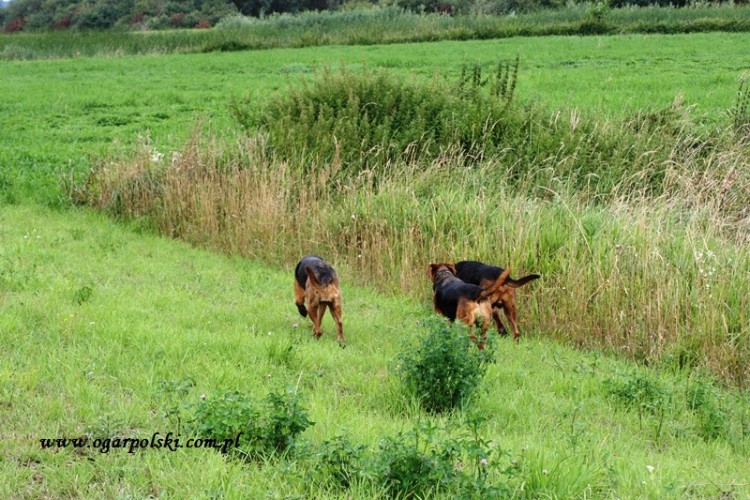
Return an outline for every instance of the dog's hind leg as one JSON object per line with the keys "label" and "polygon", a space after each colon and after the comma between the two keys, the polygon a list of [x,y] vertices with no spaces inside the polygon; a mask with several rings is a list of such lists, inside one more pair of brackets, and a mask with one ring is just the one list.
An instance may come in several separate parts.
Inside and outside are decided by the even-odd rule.
{"label": "dog's hind leg", "polygon": [[324,315],[326,310],[327,304],[320,302],[317,305],[317,316],[316,333],[315,331],[316,337],[322,337],[322,323]]}
{"label": "dog's hind leg", "polygon": [[294,284],[295,305],[297,306],[299,313],[302,317],[307,317],[308,312],[304,304],[305,298],[306,293],[295,277]]}
{"label": "dog's hind leg", "polygon": [[345,342],[344,339],[342,321],[342,305],[341,300],[336,300],[330,304],[329,303],[329,308],[336,324],[337,334],[337,338],[340,345],[344,346]]}
{"label": "dog's hind leg", "polygon": [[321,306],[318,302],[313,304],[309,304],[308,311],[311,320],[313,324],[313,332],[315,337],[319,338],[322,334],[320,326],[321,322],[321,318],[319,314],[320,306]]}
{"label": "dog's hind leg", "polygon": [[501,336],[507,336],[508,333],[500,317],[499,309],[493,307],[492,314],[493,319],[497,328],[498,332]]}
{"label": "dog's hind leg", "polygon": [[515,304],[503,302],[503,306],[504,312],[510,323],[513,330],[514,341],[518,341],[520,337],[520,334],[517,323],[517,318]]}

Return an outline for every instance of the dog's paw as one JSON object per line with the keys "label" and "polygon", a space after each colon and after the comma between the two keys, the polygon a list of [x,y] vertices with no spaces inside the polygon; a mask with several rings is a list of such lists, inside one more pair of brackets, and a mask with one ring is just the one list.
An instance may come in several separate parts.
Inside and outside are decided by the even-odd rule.
{"label": "dog's paw", "polygon": [[298,310],[299,314],[303,317],[306,317],[308,313],[307,310],[304,305],[298,304],[297,305]]}
{"label": "dog's paw", "polygon": [[346,349],[347,345],[344,341],[339,341],[338,343],[340,348],[345,349]]}

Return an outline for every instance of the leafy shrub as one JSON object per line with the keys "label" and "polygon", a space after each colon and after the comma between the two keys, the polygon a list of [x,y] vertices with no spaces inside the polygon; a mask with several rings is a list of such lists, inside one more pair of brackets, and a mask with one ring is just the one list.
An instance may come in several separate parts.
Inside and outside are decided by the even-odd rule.
{"label": "leafy shrub", "polygon": [[511,476],[515,473],[513,465],[500,470],[500,455],[492,444],[483,439],[477,431],[483,419],[468,417],[465,423],[470,430],[456,434],[439,432],[435,425],[423,422],[418,423],[413,429],[382,440],[373,460],[372,477],[390,496],[400,498],[425,498],[440,493],[449,493],[452,497],[469,498],[500,498],[510,496],[511,490],[506,483],[491,484],[488,471],[497,470],[502,474]]}
{"label": "leafy shrub", "polygon": [[218,443],[239,439],[241,452],[249,458],[287,451],[293,446],[298,435],[314,423],[308,419],[307,411],[301,406],[299,396],[296,391],[288,390],[282,393],[272,392],[260,403],[236,391],[229,391],[214,398],[205,398],[193,406],[193,422],[191,430],[202,438],[215,439]]}
{"label": "leafy shrub", "polygon": [[698,432],[702,438],[707,440],[719,438],[726,430],[726,415],[720,405],[718,391],[712,382],[699,378],[694,378],[688,387],[686,393],[686,400],[688,408],[697,415],[699,424]]}
{"label": "leafy shrub", "polygon": [[657,438],[660,433],[666,409],[671,398],[671,394],[664,384],[645,372],[639,371],[603,381],[607,392],[619,402],[630,409],[637,409],[640,425],[642,428],[644,413],[658,416],[659,420],[657,431]]}
{"label": "leafy shrub", "polygon": [[298,435],[314,423],[308,419],[307,411],[301,406],[299,397],[296,391],[288,390],[283,393],[272,392],[267,395],[265,402],[265,423],[262,433],[257,440],[263,450],[270,450],[278,452],[282,452],[291,448],[297,435]]}
{"label": "leafy shrub", "polygon": [[228,391],[223,394],[214,398],[205,398],[195,405],[193,416],[194,420],[192,430],[198,435],[205,438],[211,438],[221,441],[228,439],[234,439],[241,433],[245,440],[261,435],[261,431],[259,423],[260,413],[257,402],[237,391]]}
{"label": "leafy shrub", "polygon": [[[680,154],[672,139],[675,129],[684,137],[689,135],[686,112],[675,105],[666,110],[628,118],[618,126],[605,126],[571,112],[569,121],[556,114],[552,119],[533,105],[515,105],[516,84],[519,62],[500,62],[489,75],[481,66],[465,67],[455,83],[435,78],[430,81],[406,81],[385,71],[356,73],[346,69],[336,72],[326,69],[318,73],[312,82],[271,97],[261,109],[253,102],[236,98],[231,104],[231,111],[237,121],[249,131],[260,130],[268,139],[268,150],[307,172],[322,165],[331,165],[333,180],[345,181],[366,170],[376,186],[388,171],[403,163],[422,165],[447,158],[457,166],[479,164],[490,159],[497,161],[496,174],[505,184],[523,184],[543,172],[548,172],[550,159],[555,158],[554,179],[571,182],[572,187],[583,192],[606,196],[615,192],[657,193],[663,189],[664,176],[675,154]],[[545,185],[546,181],[533,180],[536,185]]]}
{"label": "leafy shrub", "polygon": [[352,444],[346,435],[341,434],[323,443],[318,454],[318,469],[336,485],[343,488],[349,488],[358,477],[364,477],[365,462],[364,457],[365,447],[360,444]]}
{"label": "leafy shrub", "polygon": [[458,457],[458,450],[453,447],[441,447],[435,435],[433,426],[422,424],[415,426],[410,432],[399,432],[394,436],[383,439],[380,444],[376,469],[376,477],[388,493],[393,497],[403,498],[424,497],[447,489],[459,476],[454,464]]}
{"label": "leafy shrub", "polygon": [[473,69],[471,78],[466,77],[466,70],[456,86],[435,79],[426,83],[408,81],[384,71],[356,73],[343,69],[339,73],[324,69],[312,83],[275,96],[260,113],[250,113],[251,103],[235,102],[232,107],[234,116],[247,129],[260,128],[269,134],[272,144],[284,157],[342,163],[349,173],[399,160],[431,160],[447,149],[457,150],[473,160],[515,141],[510,136],[519,132],[511,106],[515,89],[518,63],[499,63],[496,72],[488,77],[482,75],[479,65]]}
{"label": "leafy shrub", "polygon": [[486,361],[493,359],[491,349],[480,351],[472,342],[463,325],[457,324],[452,326],[438,318],[431,318],[423,323],[428,332],[418,346],[405,350],[400,357],[400,375],[407,393],[417,398],[424,409],[433,413],[445,412],[455,408],[467,401],[480,382],[486,370]]}

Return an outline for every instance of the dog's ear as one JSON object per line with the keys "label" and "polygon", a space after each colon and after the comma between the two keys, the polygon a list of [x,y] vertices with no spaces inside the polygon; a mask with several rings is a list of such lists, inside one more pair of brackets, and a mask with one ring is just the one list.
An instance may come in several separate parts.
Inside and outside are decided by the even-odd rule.
{"label": "dog's ear", "polygon": [[459,274],[458,273],[456,267],[453,263],[445,263],[447,264],[443,264],[455,275]]}
{"label": "dog's ear", "polygon": [[431,263],[428,268],[428,276],[432,279],[434,280],[435,275],[436,271],[439,266],[439,264],[433,263]]}
{"label": "dog's ear", "polygon": [[315,287],[320,287],[320,284],[311,266],[305,266],[305,270],[308,276],[308,278]]}

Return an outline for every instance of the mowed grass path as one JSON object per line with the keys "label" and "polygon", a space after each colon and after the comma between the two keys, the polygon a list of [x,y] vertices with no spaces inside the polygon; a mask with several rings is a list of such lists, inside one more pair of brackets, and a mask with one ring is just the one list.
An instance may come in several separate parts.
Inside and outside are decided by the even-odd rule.
{"label": "mowed grass path", "polygon": [[[177,422],[165,415],[170,408],[233,389],[259,398],[275,387],[298,386],[315,424],[301,436],[313,447],[341,432],[375,450],[380,440],[427,418],[401,397],[395,367],[402,343],[420,334],[415,321],[430,313],[430,306],[347,286],[349,271],[341,268],[347,349],[338,348],[329,316],[324,323],[324,337],[313,341],[308,321],[299,317],[293,303],[291,271],[192,248],[181,242],[136,233],[88,210],[52,211],[30,206],[0,207],[0,422],[0,495],[4,497],[226,496],[233,497],[328,496],[331,492],[308,480],[309,466],[298,460],[283,460],[258,467],[205,449],[145,450],[130,454],[121,449],[102,454],[95,450],[41,450],[40,438],[75,437],[85,434],[148,438],[154,433],[178,432]],[[507,453],[501,460],[518,463],[519,484],[565,498],[581,496],[581,492],[612,498],[676,498],[750,494],[746,480],[748,439],[700,440],[693,431],[699,422],[683,412],[668,412],[662,427],[657,417],[625,410],[606,395],[603,380],[634,369],[633,365],[600,355],[583,353],[528,336],[519,345],[500,338],[496,363],[491,366],[472,410],[488,418],[481,431]],[[686,378],[656,374],[675,395],[683,392]],[[184,397],[163,389],[192,379],[196,383]],[[735,426],[744,420],[736,403],[730,414],[732,436],[739,435]],[[364,488],[351,493],[357,498],[370,498],[374,491]],[[455,427],[459,416],[436,419]]]}

